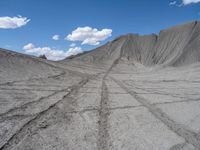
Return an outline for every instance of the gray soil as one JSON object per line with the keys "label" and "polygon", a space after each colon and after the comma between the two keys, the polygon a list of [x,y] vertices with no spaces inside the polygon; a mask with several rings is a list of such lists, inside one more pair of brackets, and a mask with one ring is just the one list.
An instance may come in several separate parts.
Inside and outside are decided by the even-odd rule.
{"label": "gray soil", "polygon": [[92,51],[74,56],[58,62],[54,62],[43,59],[6,50],[0,48],[0,150],[89,150],[175,150],[200,150],[200,56],[200,22],[196,21],[161,31],[158,36],[154,34],[142,36],[135,34],[130,34],[122,36]]}

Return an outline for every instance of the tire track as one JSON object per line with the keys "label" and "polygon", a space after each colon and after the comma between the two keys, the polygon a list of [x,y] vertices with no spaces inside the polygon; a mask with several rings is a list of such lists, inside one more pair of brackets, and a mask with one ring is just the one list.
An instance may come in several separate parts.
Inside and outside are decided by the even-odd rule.
{"label": "tire track", "polygon": [[110,113],[109,106],[108,95],[108,91],[104,78],[102,81],[102,90],[101,95],[100,108],[99,113],[98,130],[98,137],[97,146],[98,150],[109,150],[109,141],[110,141],[108,129],[109,128],[108,121],[109,117],[108,119]]}
{"label": "tire track", "polygon": [[[28,102],[20,106],[19,106],[12,108],[6,112],[0,114],[0,122],[2,122],[8,118],[11,119],[13,114],[13,116],[24,116],[23,112],[26,110],[31,109],[32,105],[33,107],[38,104],[46,101],[46,99],[47,99],[60,94],[64,92],[69,92],[71,86],[68,87],[64,89],[58,90],[57,90],[53,92],[53,93],[46,96],[40,98],[34,101]],[[54,78],[58,78],[58,77],[66,75],[66,72],[62,72],[61,74],[48,77],[44,78],[40,78],[27,80],[22,80],[25,81],[29,81],[43,79]],[[19,82],[23,82],[21,81],[14,81],[13,83]]]}
{"label": "tire track", "polygon": [[18,114],[22,114],[21,115],[27,110],[33,109],[31,108],[36,106],[36,105],[46,101],[48,99],[52,97],[61,93],[68,92],[70,88],[67,89],[65,89],[54,92],[53,93],[48,95],[44,97],[42,97],[34,101],[28,102],[20,106],[19,106],[12,108],[6,112],[0,114],[0,122],[2,122],[8,118],[12,118],[13,114],[15,117],[16,115],[21,116]]}
{"label": "tire track", "polygon": [[67,72],[63,72],[59,74],[46,77],[37,78],[33,78],[25,80],[21,80],[11,81],[3,83],[0,83],[0,87],[1,86],[7,85],[10,86],[16,83],[29,81],[40,80],[46,79],[57,78],[65,75],[66,73]]}
{"label": "tire track", "polygon": [[100,104],[99,116],[98,127],[98,137],[97,146],[98,150],[109,150],[109,146],[110,148],[112,143],[109,143],[110,139],[110,136],[108,131],[109,127],[109,122],[108,118],[110,114],[109,104],[108,93],[107,85],[106,85],[105,81],[107,77],[112,69],[112,68],[116,66],[120,58],[120,57],[114,61],[113,62],[109,69],[105,72],[105,74],[102,79],[101,99]]}
{"label": "tire track", "polygon": [[99,75],[97,74],[86,78],[85,78],[76,85],[72,86],[69,93],[68,93],[62,97],[62,98],[52,105],[51,105],[46,109],[36,115],[26,123],[13,135],[2,145],[0,145],[0,150],[7,150],[11,149],[17,145],[22,140],[26,137],[30,135],[36,130],[40,128],[41,128],[41,126],[37,124],[44,118],[47,117],[50,113],[51,112],[55,112],[56,114],[56,109],[55,109],[57,105],[64,101],[65,98],[68,97],[72,96],[72,97],[77,93],[79,89],[92,79],[97,77]]}
{"label": "tire track", "polygon": [[162,111],[161,109],[157,108],[153,105],[151,104],[145,99],[137,95],[137,93],[128,89],[122,82],[117,80],[112,77],[109,77],[123,89],[133,97],[140,103],[150,111],[154,116],[165,124],[170,130],[174,132],[178,135],[182,137],[187,141],[185,142],[192,144],[195,148],[200,149],[200,139],[198,138],[196,133],[186,128],[182,125],[178,124],[172,120],[171,120],[169,116],[163,112]]}
{"label": "tire track", "polygon": [[174,145],[168,150],[181,150],[188,144],[186,143],[182,143]]}
{"label": "tire track", "polygon": [[109,129],[109,117],[110,113],[109,104],[108,91],[107,86],[105,82],[106,79],[109,74],[112,70],[119,62],[121,58],[122,54],[122,48],[124,45],[124,41],[121,46],[119,57],[114,60],[109,68],[105,73],[102,79],[102,88],[101,95],[100,108],[99,113],[98,130],[98,137],[97,146],[98,150],[109,150],[109,147],[112,147],[112,143],[110,141],[110,137],[108,129]]}

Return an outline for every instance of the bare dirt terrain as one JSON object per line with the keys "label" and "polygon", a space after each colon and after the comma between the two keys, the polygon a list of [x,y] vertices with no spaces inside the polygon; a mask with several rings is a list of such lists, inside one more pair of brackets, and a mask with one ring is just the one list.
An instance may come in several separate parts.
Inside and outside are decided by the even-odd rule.
{"label": "bare dirt terrain", "polygon": [[54,62],[1,49],[0,52],[0,150],[7,150],[95,150],[93,149],[103,150],[200,150],[200,40],[200,22],[194,22],[161,31],[159,35],[140,36],[133,34],[122,36],[109,43],[90,52],[84,53],[74,57],[69,58],[59,62]]}

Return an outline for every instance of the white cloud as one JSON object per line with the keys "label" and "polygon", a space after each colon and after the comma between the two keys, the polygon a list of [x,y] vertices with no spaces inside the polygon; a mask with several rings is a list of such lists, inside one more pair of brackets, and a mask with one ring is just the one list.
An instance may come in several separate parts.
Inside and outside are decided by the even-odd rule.
{"label": "white cloud", "polygon": [[23,48],[27,54],[30,54],[38,56],[43,55],[44,55],[48,58],[47,59],[56,61],[61,60],[72,55],[78,55],[76,54],[81,53],[83,52],[81,48],[82,47],[77,47],[71,48],[67,51],[66,52],[62,50],[52,49],[49,47],[36,47],[31,43],[28,44],[23,47]]}
{"label": "white cloud", "polygon": [[184,5],[188,5],[194,3],[199,3],[200,1],[200,0],[182,0]]}
{"label": "white cloud", "polygon": [[67,50],[67,55],[69,56],[76,55],[83,52],[81,48],[82,47],[72,47],[74,48],[69,48],[68,52]]}
{"label": "white cloud", "polygon": [[26,18],[26,17],[17,16],[19,17],[10,17],[6,16],[4,17],[0,17],[0,28],[5,29],[13,29],[21,27],[27,24],[27,23],[31,20]]}
{"label": "white cloud", "polygon": [[188,5],[194,3],[199,3],[200,1],[200,0],[182,0],[182,3],[181,4],[177,4],[177,1],[171,1],[169,4],[169,6],[175,6],[180,7]]}
{"label": "white cloud", "polygon": [[176,5],[177,1],[173,1],[168,4],[171,6]]}
{"label": "white cloud", "polygon": [[75,47],[76,45],[76,43],[72,43],[71,45],[70,43],[70,47]]}
{"label": "white cloud", "polygon": [[54,40],[59,40],[59,35],[55,35],[51,38]]}
{"label": "white cloud", "polygon": [[71,41],[78,41],[82,42],[82,45],[86,44],[91,45],[96,45],[100,44],[101,41],[103,41],[112,35],[112,31],[111,29],[107,29],[97,30],[96,28],[92,28],[87,26],[85,27],[78,27],[76,30],[72,31],[72,33],[68,35],[67,36],[65,39]]}
{"label": "white cloud", "polygon": [[29,50],[34,48],[34,45],[31,43],[28,44],[23,47],[24,50]]}

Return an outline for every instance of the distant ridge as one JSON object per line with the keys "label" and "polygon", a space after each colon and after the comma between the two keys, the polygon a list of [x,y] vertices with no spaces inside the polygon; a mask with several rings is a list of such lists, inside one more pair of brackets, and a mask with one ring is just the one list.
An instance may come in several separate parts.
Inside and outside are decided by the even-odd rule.
{"label": "distant ridge", "polygon": [[[110,42],[89,52],[78,55],[70,59],[72,61],[76,60],[81,61],[92,63],[100,63],[111,62],[117,58],[124,58],[130,61],[140,63],[146,66],[163,65],[176,66],[180,66],[195,63],[200,61],[200,21],[195,21],[181,25],[176,26],[165,30],[161,30],[158,35],[154,34],[148,35],[129,34],[121,36]],[[66,59],[62,61],[70,61]]]}

